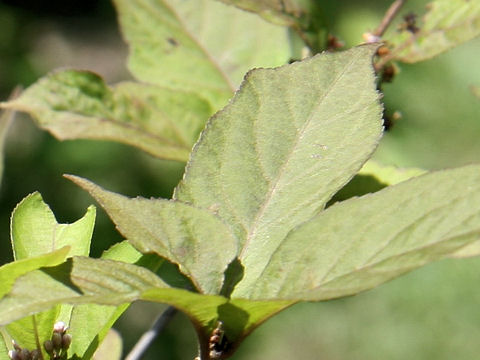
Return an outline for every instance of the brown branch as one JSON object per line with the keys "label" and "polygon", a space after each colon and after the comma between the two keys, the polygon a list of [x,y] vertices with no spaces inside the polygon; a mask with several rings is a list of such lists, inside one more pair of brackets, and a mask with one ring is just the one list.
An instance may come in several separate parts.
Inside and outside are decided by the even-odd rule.
{"label": "brown branch", "polygon": [[373,35],[381,38],[393,20],[400,10],[403,5],[405,4],[406,0],[395,0],[386,12],[381,22],[377,28],[372,34]]}

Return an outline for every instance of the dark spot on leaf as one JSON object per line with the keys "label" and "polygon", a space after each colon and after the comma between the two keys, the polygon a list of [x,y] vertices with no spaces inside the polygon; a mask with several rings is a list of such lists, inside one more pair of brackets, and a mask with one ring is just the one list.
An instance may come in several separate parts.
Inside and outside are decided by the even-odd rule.
{"label": "dark spot on leaf", "polygon": [[167,42],[171,45],[177,47],[175,46],[179,46],[179,45],[178,41],[174,38],[173,37],[169,37],[168,39],[167,37]]}

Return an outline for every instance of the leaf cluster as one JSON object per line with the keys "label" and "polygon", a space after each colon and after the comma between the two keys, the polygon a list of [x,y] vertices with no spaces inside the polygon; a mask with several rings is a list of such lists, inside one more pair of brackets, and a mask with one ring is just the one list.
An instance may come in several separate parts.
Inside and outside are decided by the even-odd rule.
{"label": "leaf cluster", "polygon": [[[72,175],[66,177],[84,189],[103,207],[126,240],[109,249],[98,259],[88,258],[96,211],[90,206],[84,217],[72,224],[60,224],[37,192],[28,196],[15,208],[10,225],[15,262],[0,267],[0,322],[4,349],[12,338],[22,347],[42,350],[44,359],[49,355],[40,344],[49,337],[57,320],[69,324],[73,340],[68,352],[69,358],[90,359],[114,322],[133,300],[146,300],[169,304],[188,314],[198,333],[201,359],[228,358],[257,326],[278,312],[300,301],[321,301],[357,294],[430,262],[450,257],[477,256],[480,237],[480,164],[428,173],[418,169],[403,171],[369,161],[383,134],[382,112],[375,71],[391,61],[421,61],[479,34],[478,7],[473,1],[460,1],[451,13],[452,2],[434,1],[419,30],[388,38],[389,53],[378,57],[379,44],[366,44],[341,52],[326,52],[283,66],[293,55],[288,45],[292,29],[314,53],[324,47],[316,2],[303,1],[223,1],[258,14],[277,25],[270,24],[250,13],[213,1],[148,0],[136,1],[115,0],[122,30],[130,48],[129,68],[137,80],[109,86],[97,75],[87,71],[63,70],[48,75],[2,107],[32,114],[39,126],[61,139],[103,139],[125,143],[160,158],[187,162],[185,172],[171,199],[130,198],[106,190],[88,180]],[[212,354],[211,338],[221,322],[223,342]],[[211,33],[225,27],[225,38],[213,43]],[[249,71],[234,94],[244,72],[258,66],[266,67]],[[210,14],[213,18],[194,17],[196,13]],[[7,358],[6,351],[0,350],[0,359]]]}

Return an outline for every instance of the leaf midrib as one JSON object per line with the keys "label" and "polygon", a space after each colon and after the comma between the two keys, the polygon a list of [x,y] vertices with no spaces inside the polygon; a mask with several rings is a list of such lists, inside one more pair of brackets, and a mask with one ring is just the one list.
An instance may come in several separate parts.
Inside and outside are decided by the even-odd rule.
{"label": "leaf midrib", "polygon": [[[351,66],[361,55],[357,55],[352,57],[352,58],[344,68],[331,83],[328,88],[315,106],[313,106],[307,118],[302,127],[298,132],[295,140],[273,183],[266,195],[266,198],[259,210],[247,233],[245,242],[239,254],[239,258],[242,259],[246,256],[250,244],[252,239],[256,238],[256,233],[258,230],[258,225],[262,218],[269,204],[272,200],[278,185],[283,175],[283,173],[289,163],[293,153],[302,137],[309,125],[317,109],[322,106],[325,98],[329,95],[331,90],[345,74],[346,72]],[[276,247],[277,249],[281,242]],[[265,268],[260,272],[263,273],[263,272]]]}

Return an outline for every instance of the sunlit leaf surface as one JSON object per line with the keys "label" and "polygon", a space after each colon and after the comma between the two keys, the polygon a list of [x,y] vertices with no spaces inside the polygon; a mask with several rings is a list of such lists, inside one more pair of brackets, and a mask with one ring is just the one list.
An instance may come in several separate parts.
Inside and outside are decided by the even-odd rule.
{"label": "sunlit leaf surface", "polygon": [[249,72],[240,90],[230,104],[210,120],[197,145],[194,149],[183,180],[176,189],[175,198],[214,211],[231,226],[241,242],[240,260],[245,267],[245,274],[236,291],[241,293],[251,287],[266,265],[271,255],[290,230],[321,210],[329,199],[358,171],[374,150],[381,135],[381,108],[375,88],[371,57],[377,46],[360,47],[341,53],[323,54],[298,63],[274,69],[263,69]]}

